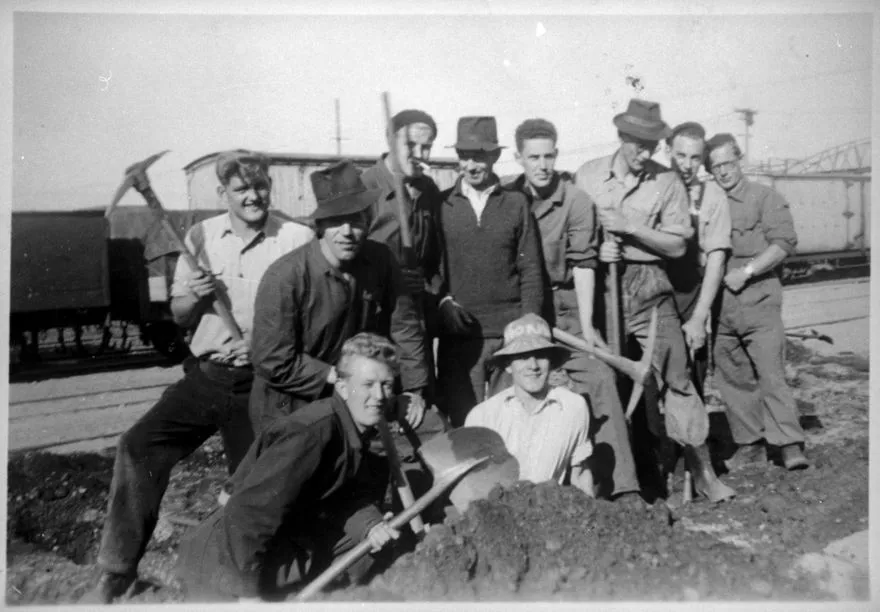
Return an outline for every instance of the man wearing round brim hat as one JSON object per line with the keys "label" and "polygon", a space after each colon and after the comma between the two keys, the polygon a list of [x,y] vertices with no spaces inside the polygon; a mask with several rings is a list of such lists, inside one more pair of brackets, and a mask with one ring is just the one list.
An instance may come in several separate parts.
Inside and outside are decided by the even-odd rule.
{"label": "man wearing round brim hat", "polygon": [[495,431],[502,437],[508,450],[519,461],[520,479],[537,483],[551,480],[562,484],[567,481],[593,496],[593,479],[586,463],[592,453],[592,445],[589,438],[590,412],[583,397],[563,387],[551,387],[549,380],[551,369],[558,367],[568,358],[569,350],[553,342],[549,324],[538,315],[528,314],[505,326],[503,346],[493,354],[492,361],[511,375],[513,384],[472,409],[465,420],[466,427],[486,427]]}
{"label": "man wearing round brim hat", "polygon": [[440,208],[440,225],[445,247],[443,282],[439,294],[439,336],[437,360],[437,385],[441,410],[445,411],[454,426],[461,426],[468,411],[486,398],[486,387],[493,389],[500,373],[487,362],[492,353],[500,347],[505,323],[528,313],[541,314],[545,297],[539,235],[526,198],[522,193],[501,186],[493,168],[500,154],[495,118],[490,116],[471,116],[459,118],[456,147],[461,174],[453,187],[443,192]]}
{"label": "man wearing round brim hat", "polygon": [[644,349],[649,331],[652,308],[657,310],[659,319],[653,361],[659,396],[664,412],[665,435],[683,446],[695,477],[695,488],[714,502],[733,496],[733,491],[718,480],[712,468],[706,441],[709,430],[708,414],[690,375],[688,352],[674,300],[673,288],[665,270],[666,262],[683,256],[694,233],[691,223],[687,191],[676,173],[651,159],[659,141],[670,134],[669,126],[662,120],[659,103],[632,98],[626,111],[614,117],[621,146],[611,155],[585,163],[578,171],[576,183],[595,200],[605,235],[598,257],[603,263],[619,262],[623,331],[626,339],[635,339]]}
{"label": "man wearing round brim hat", "polygon": [[[311,182],[317,205],[311,217],[316,227],[316,239],[277,261],[266,271],[257,291],[252,353],[255,375],[250,407],[251,417],[257,434],[276,419],[331,393],[336,376],[333,366],[345,341],[359,332],[367,331],[390,337],[402,348],[400,383],[403,390],[420,395],[428,380],[424,333],[411,295],[404,287],[398,262],[387,246],[365,239],[370,220],[369,210],[381,191],[366,189],[353,162],[346,160],[311,174]],[[416,428],[425,412],[423,402],[412,401],[406,419]]]}

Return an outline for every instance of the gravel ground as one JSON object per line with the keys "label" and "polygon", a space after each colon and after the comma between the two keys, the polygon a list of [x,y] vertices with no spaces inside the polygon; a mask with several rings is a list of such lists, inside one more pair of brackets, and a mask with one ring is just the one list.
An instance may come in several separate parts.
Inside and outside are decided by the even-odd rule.
{"label": "gravel ground", "polygon": [[[868,363],[856,354],[820,355],[793,341],[788,348],[788,374],[807,428],[810,469],[792,474],[776,466],[754,467],[724,477],[740,493],[734,501],[715,506],[703,501],[672,507],[660,501],[652,507],[592,500],[573,488],[523,483],[472,505],[463,516],[447,519],[416,546],[401,546],[392,565],[366,585],[337,589],[321,596],[330,600],[829,600],[813,577],[792,570],[798,555],[821,550],[834,539],[866,529],[868,517]],[[6,599],[9,605],[65,604],[75,602],[97,582],[98,570],[94,564],[112,471],[113,450],[65,455],[30,453],[11,457],[8,470],[7,574]],[[226,469],[219,438],[213,438],[175,469],[155,534],[140,568],[141,581],[132,602],[179,602],[181,593],[172,573],[176,548],[183,531],[213,510]]]}

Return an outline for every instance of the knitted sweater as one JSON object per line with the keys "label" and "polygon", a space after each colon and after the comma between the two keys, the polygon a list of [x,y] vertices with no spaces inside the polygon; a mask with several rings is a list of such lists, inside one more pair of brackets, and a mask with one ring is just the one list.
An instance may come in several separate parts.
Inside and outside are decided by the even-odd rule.
{"label": "knitted sweater", "polygon": [[444,286],[441,295],[447,293],[476,318],[481,327],[472,334],[484,337],[501,337],[506,324],[527,313],[540,314],[544,298],[543,267],[539,234],[526,197],[516,190],[500,186],[490,195],[479,221],[469,200],[461,191],[461,178],[453,187],[443,192],[443,203],[440,208],[442,234],[445,245]]}

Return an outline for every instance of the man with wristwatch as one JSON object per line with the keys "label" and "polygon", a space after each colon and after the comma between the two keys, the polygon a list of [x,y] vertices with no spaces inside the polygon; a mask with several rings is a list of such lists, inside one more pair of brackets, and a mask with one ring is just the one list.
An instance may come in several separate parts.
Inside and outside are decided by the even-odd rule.
{"label": "man with wristwatch", "polygon": [[739,448],[727,464],[731,470],[757,462],[765,463],[767,447],[779,447],[783,465],[790,470],[807,468],[809,464],[801,449],[805,439],[799,422],[795,399],[785,380],[783,351],[785,336],[781,313],[783,291],[777,269],[784,259],[795,251],[797,237],[788,204],[778,192],[744,177],[740,163],[741,153],[735,138],[723,132],[707,141],[710,169],[718,183],[727,193],[732,225],[731,256],[723,282],[722,301],[715,348],[716,385],[725,404],[733,438]]}

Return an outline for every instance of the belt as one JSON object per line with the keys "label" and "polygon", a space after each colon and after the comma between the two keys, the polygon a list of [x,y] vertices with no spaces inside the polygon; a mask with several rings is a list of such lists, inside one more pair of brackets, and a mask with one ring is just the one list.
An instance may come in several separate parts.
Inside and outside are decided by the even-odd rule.
{"label": "belt", "polygon": [[220,362],[213,360],[208,357],[199,357],[199,369],[203,372],[210,375],[212,373],[224,376],[230,376],[237,379],[248,379],[253,377],[253,368],[251,365],[243,366],[237,366]]}

